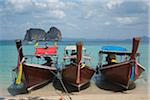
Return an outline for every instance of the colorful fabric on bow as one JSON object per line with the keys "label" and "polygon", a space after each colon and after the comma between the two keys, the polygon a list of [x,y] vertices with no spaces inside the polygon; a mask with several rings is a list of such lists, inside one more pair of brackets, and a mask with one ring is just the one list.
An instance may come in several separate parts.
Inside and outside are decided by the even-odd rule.
{"label": "colorful fabric on bow", "polygon": [[20,63],[20,65],[17,78],[16,80],[16,84],[20,84],[21,83],[22,73],[22,63]]}
{"label": "colorful fabric on bow", "polygon": [[22,73],[22,63],[23,59],[20,63],[20,52],[21,46],[18,50],[18,60],[17,69],[18,67],[17,75],[16,84],[20,84],[21,83]]}
{"label": "colorful fabric on bow", "polygon": [[133,81],[134,79],[135,66],[134,64],[131,64],[130,75],[130,80]]}
{"label": "colorful fabric on bow", "polygon": [[138,75],[138,65],[136,59],[135,62],[131,64],[130,76],[130,80],[133,81],[136,74],[137,77]]}

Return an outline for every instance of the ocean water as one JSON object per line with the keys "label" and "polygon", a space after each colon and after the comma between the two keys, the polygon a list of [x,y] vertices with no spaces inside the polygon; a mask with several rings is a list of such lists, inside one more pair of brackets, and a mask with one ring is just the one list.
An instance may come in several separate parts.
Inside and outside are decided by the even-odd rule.
{"label": "ocean water", "polygon": [[[16,67],[17,63],[17,51],[15,43],[15,41],[0,41],[0,96],[3,95],[10,95],[7,90],[7,89],[12,83],[13,77],[14,77],[12,73],[12,69]],[[97,66],[98,62],[98,53],[102,46],[107,45],[116,45],[121,46],[127,48],[130,52],[132,48],[132,43],[130,42],[89,42],[91,41],[87,42],[88,41],[84,42],[83,43],[83,44],[86,49],[87,54],[89,54],[92,58],[91,62],[91,66],[94,68]],[[149,44],[144,42],[141,42],[138,50],[141,54],[140,59],[139,58],[141,64],[145,67],[146,71],[143,74],[144,78],[147,79],[148,68],[149,64],[148,65],[149,58],[148,60],[149,54],[149,47],[148,49]],[[61,65],[63,61],[64,49],[67,45],[74,45],[77,43],[74,41],[61,41],[63,42],[58,42],[58,51],[59,65]],[[23,45],[23,51],[24,55],[30,55],[34,54],[34,44],[30,45]],[[52,42],[47,43],[50,45],[54,43]],[[40,43],[40,45],[43,45],[45,43]],[[2,91],[4,92],[1,92]]]}

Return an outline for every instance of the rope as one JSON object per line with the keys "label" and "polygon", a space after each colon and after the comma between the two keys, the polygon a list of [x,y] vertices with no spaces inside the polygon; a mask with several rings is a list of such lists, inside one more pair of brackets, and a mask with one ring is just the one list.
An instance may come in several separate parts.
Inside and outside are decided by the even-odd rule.
{"label": "rope", "polygon": [[[67,95],[69,99],[69,100],[73,100],[72,99],[67,90],[67,89],[64,84],[62,80],[59,72],[58,71],[59,76],[54,73],[54,72],[50,70],[50,71],[53,75],[59,79],[62,86],[65,91],[65,92]],[[64,99],[65,99],[65,98],[64,97]]]}

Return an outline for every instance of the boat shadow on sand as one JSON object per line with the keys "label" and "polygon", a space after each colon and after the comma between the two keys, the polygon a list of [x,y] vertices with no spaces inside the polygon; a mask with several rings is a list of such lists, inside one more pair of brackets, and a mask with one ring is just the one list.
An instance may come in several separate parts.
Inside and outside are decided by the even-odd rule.
{"label": "boat shadow on sand", "polygon": [[100,75],[95,75],[94,79],[95,77],[95,83],[98,88],[103,89],[108,91],[119,92],[123,92],[129,90],[135,89],[136,87],[135,83],[134,83],[127,89],[124,88],[118,85],[117,85],[114,83],[106,79],[104,76]]}
{"label": "boat shadow on sand", "polygon": [[[78,88],[70,84],[63,80],[62,81],[61,83],[60,79],[56,78],[53,80],[53,86],[54,88],[63,92],[66,92],[64,88],[65,86],[66,89],[68,93],[76,92],[79,92]],[[80,89],[81,90],[83,90],[89,87],[90,86],[90,82],[86,83],[88,84],[83,85]],[[63,85],[62,83],[63,81]],[[64,85],[64,87],[62,86]]]}
{"label": "boat shadow on sand", "polygon": [[39,89],[52,82],[53,81],[49,81],[41,85],[36,88],[33,89],[29,91],[27,91],[27,89],[23,83],[19,84],[21,85],[16,85],[15,82],[10,85],[7,89],[9,93],[13,96],[20,94],[25,94],[31,92],[31,91]]}
{"label": "boat shadow on sand", "polygon": [[16,85],[15,82],[11,84],[7,89],[9,93],[13,96],[20,94],[23,94],[28,93],[28,92],[25,87],[23,83],[19,84],[21,85]]}
{"label": "boat shadow on sand", "polygon": [[[118,92],[123,92],[127,90],[127,89],[126,89],[111,82],[105,79],[103,76],[95,74],[92,79],[92,81],[94,81],[96,86],[101,89],[109,91]],[[67,83],[67,82],[63,80],[62,79],[63,85],[62,84],[60,81],[57,77],[55,77],[52,82],[53,83],[53,87],[58,90],[62,91],[63,92],[67,92],[65,91],[63,86],[64,85],[67,90],[68,93],[77,92],[79,92],[77,88],[77,87],[74,86]],[[23,84],[18,85],[18,86],[14,83],[10,85],[7,89],[10,94],[14,96],[20,94],[24,94],[29,92],[26,89]],[[90,82],[88,82],[88,83],[81,87],[80,90],[83,90],[89,87],[90,86]],[[128,90],[130,90],[136,88],[136,85],[134,84],[132,84],[130,88]],[[35,90],[40,88],[46,85],[46,84],[51,83],[49,82],[44,85],[42,85],[38,88],[34,89]]]}

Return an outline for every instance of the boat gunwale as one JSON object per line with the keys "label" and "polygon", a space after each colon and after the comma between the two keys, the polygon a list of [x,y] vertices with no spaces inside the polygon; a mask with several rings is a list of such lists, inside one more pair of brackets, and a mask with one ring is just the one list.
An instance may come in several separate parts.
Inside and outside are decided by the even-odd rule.
{"label": "boat gunwale", "polygon": [[[123,62],[110,65],[106,65],[105,67],[101,67],[100,70],[104,70],[110,68],[119,67],[119,65],[131,63],[133,63],[133,61],[127,61]],[[141,67],[144,71],[145,69],[141,64],[137,62],[137,66],[138,64],[140,68]]]}
{"label": "boat gunwale", "polygon": [[33,67],[38,68],[50,70],[57,70],[56,67],[52,66],[41,65],[39,64],[35,64],[23,63],[25,66]]}
{"label": "boat gunwale", "polygon": [[39,86],[43,86],[42,85],[50,82],[50,78],[49,80],[45,80],[44,82],[41,82],[32,86],[26,89],[29,91],[30,91],[39,87]]}
{"label": "boat gunwale", "polygon": [[116,67],[120,67],[120,65],[125,64],[132,63],[127,61],[125,62],[123,62],[110,65],[106,65],[105,67],[101,67],[100,70],[103,70]]}

